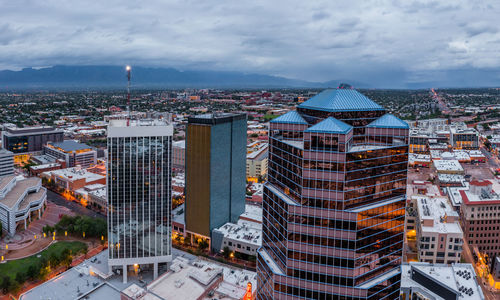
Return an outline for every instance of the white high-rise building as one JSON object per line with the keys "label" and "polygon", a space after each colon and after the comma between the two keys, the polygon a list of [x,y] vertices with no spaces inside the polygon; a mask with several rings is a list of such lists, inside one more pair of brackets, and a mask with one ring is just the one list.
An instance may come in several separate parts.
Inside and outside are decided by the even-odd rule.
{"label": "white high-rise building", "polygon": [[108,153],[107,172],[108,224],[109,267],[123,267],[123,281],[127,282],[127,272],[129,268],[142,268],[153,265],[155,279],[158,274],[158,263],[170,262],[172,258],[171,247],[171,178],[172,144],[173,126],[168,122],[157,120],[144,120],[138,121],[132,120],[128,126],[126,120],[113,120],[108,128],[107,145]]}

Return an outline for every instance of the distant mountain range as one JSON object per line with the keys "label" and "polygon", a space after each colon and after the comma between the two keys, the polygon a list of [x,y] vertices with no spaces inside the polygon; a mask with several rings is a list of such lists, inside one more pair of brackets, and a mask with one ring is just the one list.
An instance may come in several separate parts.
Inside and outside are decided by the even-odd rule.
{"label": "distant mountain range", "polygon": [[[292,79],[276,76],[235,72],[209,71],[182,71],[172,68],[162,68],[132,67],[132,88],[139,88],[319,88],[336,87],[342,82],[346,82],[357,88],[371,88],[368,84],[346,80],[336,80],[325,82],[312,82]],[[118,66],[54,66],[40,69],[27,68],[17,71],[4,70],[0,72],[0,90],[21,89],[74,89],[103,88],[107,89],[122,88],[126,85],[126,75],[124,67]]]}

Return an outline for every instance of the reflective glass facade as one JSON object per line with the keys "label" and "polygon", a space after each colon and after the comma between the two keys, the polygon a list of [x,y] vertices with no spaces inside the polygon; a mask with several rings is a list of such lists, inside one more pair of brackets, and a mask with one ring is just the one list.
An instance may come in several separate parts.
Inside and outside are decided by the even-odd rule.
{"label": "reflective glass facade", "polygon": [[[136,128],[130,127],[131,136],[115,136],[111,133],[108,137],[107,195],[108,199],[108,240],[109,261],[111,265],[161,262],[166,261],[171,252],[171,161],[172,135],[148,135],[148,127]],[[158,127],[155,131],[162,131]]]}
{"label": "reflective glass facade", "polygon": [[245,114],[220,114],[216,115],[208,114],[188,118],[186,142],[186,197],[185,212],[186,230],[190,233],[201,236],[210,237],[213,229],[218,228],[228,222],[236,223],[239,217],[245,211],[246,169],[246,140],[247,122]]}
{"label": "reflective glass facade", "polygon": [[[402,260],[408,155],[408,128],[370,127],[370,123],[384,115],[385,111],[349,111],[331,112],[299,108],[298,112],[309,124],[290,124],[270,122],[270,134],[268,181],[264,188],[263,211],[263,244],[258,256],[258,288],[257,299],[395,299],[399,297],[400,266]],[[352,126],[350,132],[314,132],[307,129],[329,117],[333,117]]]}

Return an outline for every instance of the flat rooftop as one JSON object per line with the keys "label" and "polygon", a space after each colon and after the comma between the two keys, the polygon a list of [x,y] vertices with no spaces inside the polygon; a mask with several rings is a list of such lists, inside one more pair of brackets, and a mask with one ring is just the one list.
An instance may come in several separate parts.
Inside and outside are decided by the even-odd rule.
{"label": "flat rooftop", "polygon": [[180,205],[173,210],[172,211],[172,221],[181,224],[185,224],[185,217],[184,219],[185,211],[185,207],[184,203]]}
{"label": "flat rooftop", "polygon": [[189,299],[196,299],[202,295],[207,289],[211,283],[215,282],[216,278],[222,276],[223,272],[222,267],[201,262],[192,264],[186,259],[177,257],[172,263],[170,267],[171,271],[163,275],[151,284],[148,287],[148,291],[166,300]]}
{"label": "flat rooftop", "polygon": [[13,152],[10,151],[4,148],[0,148],[0,155],[13,155]]}
{"label": "flat rooftop", "polygon": [[246,204],[245,207],[245,211],[240,216],[240,218],[244,218],[258,223],[262,223],[262,207],[259,205]]}
{"label": "flat rooftop", "polygon": [[[453,233],[464,234],[458,220],[458,214],[452,207],[444,197],[438,197],[432,198],[425,196],[412,196],[416,201],[420,220],[433,220],[433,226],[424,226],[422,223],[422,231],[426,232],[449,233]],[[456,218],[456,222],[445,222],[446,217],[452,217]]]}
{"label": "flat rooftop", "polygon": [[216,229],[223,233],[224,237],[235,241],[239,241],[244,243],[251,244],[258,246],[262,245],[262,225],[257,223],[240,220],[236,224],[232,223],[227,223]]}
{"label": "flat rooftop", "polygon": [[218,124],[225,123],[237,120],[246,120],[246,113],[207,113],[209,114],[204,114],[192,116],[188,118],[188,124],[203,124],[214,125]]}
{"label": "flat rooftop", "polygon": [[59,129],[53,127],[47,126],[35,126],[31,127],[26,127],[22,128],[18,127],[4,127],[4,133],[8,135],[28,135],[39,134],[49,132],[58,132],[63,133],[63,131]]}
{"label": "flat rooftop", "polygon": [[77,266],[38,286],[21,295],[19,299],[22,300],[34,300],[47,299],[56,300],[77,299],[94,289],[105,281],[98,277],[90,275],[88,267],[84,264],[81,264]]}
{"label": "flat rooftop", "polygon": [[[36,186],[41,184],[41,179],[37,177],[32,177],[23,180],[17,181],[17,179],[15,185],[2,199],[1,197],[0,202],[10,208],[14,207],[21,196],[24,193],[29,189],[35,188]],[[5,188],[7,183],[8,183],[12,180],[12,176],[8,176],[3,178],[0,178],[2,181],[0,185],[0,189]],[[39,195],[29,195],[22,201],[34,201],[36,196],[41,196]]]}
{"label": "flat rooftop", "polygon": [[85,179],[87,183],[88,182],[104,179],[106,177],[95,173],[89,172],[87,170],[77,167],[73,167],[71,168],[61,169],[44,172],[44,174],[52,174],[55,176],[71,181],[81,179]]}
{"label": "flat rooftop", "polygon": [[174,141],[172,144],[173,148],[174,147],[185,149],[186,148],[185,143],[186,145],[186,141],[184,140],[180,140],[182,141]]}
{"label": "flat rooftop", "polygon": [[52,147],[67,153],[70,153],[75,151],[90,150],[93,148],[83,143],[80,143],[74,140],[65,140],[61,142],[53,142],[48,144],[47,146],[52,146]]}
{"label": "flat rooftop", "polygon": [[452,171],[463,172],[464,170],[459,161],[457,160],[434,160],[433,162],[434,166],[438,172],[448,171]]}
{"label": "flat rooftop", "polygon": [[481,300],[485,299],[482,291],[476,279],[476,275],[473,266],[470,264],[453,264],[449,265],[445,264],[433,264],[422,262],[411,262],[408,264],[401,264],[401,288],[407,288],[418,289],[426,294],[427,297],[431,296],[435,299],[442,299],[434,291],[429,289],[412,278],[412,270],[415,270],[424,275],[431,280],[454,291],[459,295],[458,299],[462,300]]}

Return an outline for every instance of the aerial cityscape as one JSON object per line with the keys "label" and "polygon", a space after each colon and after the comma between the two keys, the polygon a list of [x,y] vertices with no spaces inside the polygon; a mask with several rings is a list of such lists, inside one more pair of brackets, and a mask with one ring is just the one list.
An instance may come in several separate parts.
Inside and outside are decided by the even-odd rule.
{"label": "aerial cityscape", "polygon": [[79,4],[58,0],[45,3],[28,0],[25,4],[5,3],[0,31],[0,299],[41,300],[161,300],[269,300],[274,299],[363,300],[489,300],[500,299],[500,69],[497,54],[500,49],[499,4],[492,1],[473,3],[422,1],[399,3],[391,1],[324,3],[320,1],[278,1],[274,3],[226,2],[186,3],[182,1]]}

